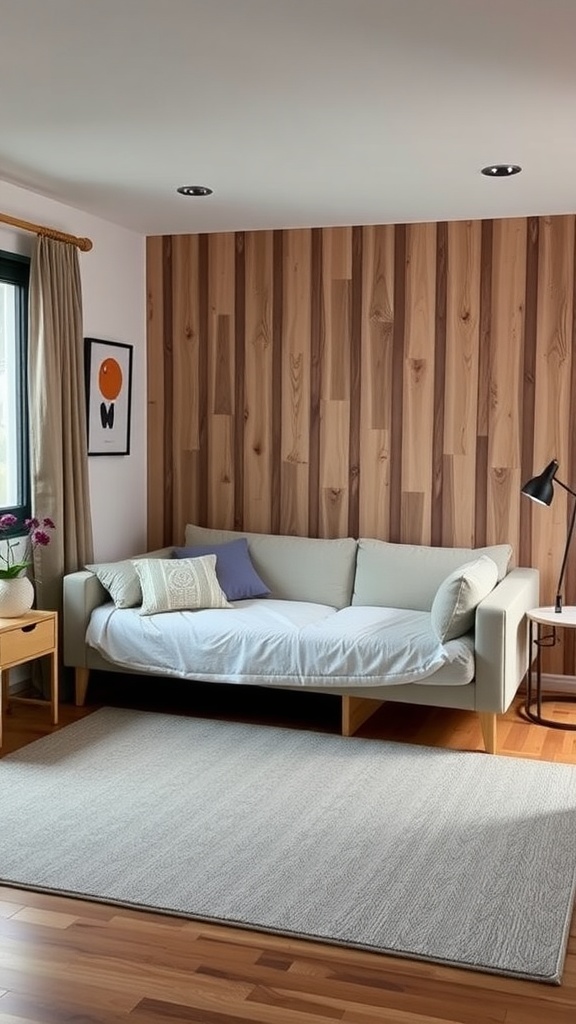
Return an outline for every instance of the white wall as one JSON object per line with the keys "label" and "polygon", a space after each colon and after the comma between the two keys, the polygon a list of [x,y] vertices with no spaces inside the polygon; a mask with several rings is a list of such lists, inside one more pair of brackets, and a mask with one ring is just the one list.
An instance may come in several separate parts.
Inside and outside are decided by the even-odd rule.
{"label": "white wall", "polygon": [[[146,550],[146,316],[145,237],[45,197],[0,181],[0,212],[91,239],[94,247],[89,253],[79,252],[83,294],[84,336],[134,345],[131,437],[130,456],[93,456],[88,459],[94,536],[95,560],[109,560]],[[30,255],[35,236],[0,223],[0,250]]]}

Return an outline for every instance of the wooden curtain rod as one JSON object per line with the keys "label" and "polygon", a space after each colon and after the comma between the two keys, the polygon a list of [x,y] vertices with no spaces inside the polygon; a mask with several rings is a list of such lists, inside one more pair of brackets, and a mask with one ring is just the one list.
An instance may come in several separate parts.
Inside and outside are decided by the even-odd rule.
{"label": "wooden curtain rod", "polygon": [[78,247],[82,251],[90,251],[93,247],[92,241],[88,238],[81,238],[73,235],[40,225],[16,218],[0,212],[0,222],[2,222],[34,233],[52,238],[59,241],[71,243]]}

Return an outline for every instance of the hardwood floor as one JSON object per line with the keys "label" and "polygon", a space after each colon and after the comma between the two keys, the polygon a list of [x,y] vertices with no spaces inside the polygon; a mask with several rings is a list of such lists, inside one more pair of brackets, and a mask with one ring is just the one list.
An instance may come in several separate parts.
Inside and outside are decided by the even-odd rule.
{"label": "hardwood floor", "polygon": [[[573,919],[562,986],[550,986],[281,937],[0,886],[0,1024],[145,1024],[250,1024],[318,1024],[336,1020],[354,1024],[573,1024],[576,1019],[576,923]],[[253,707],[236,691],[225,696],[218,686],[203,690],[190,713],[239,718],[332,732],[338,729],[338,701],[306,694],[253,694]],[[360,735],[480,751],[481,732],[475,715],[391,704],[382,708],[360,731]],[[499,752],[511,756],[576,763],[576,732],[534,726],[520,718],[517,703],[499,723]],[[186,712],[186,699],[175,684],[126,682],[100,677],[91,688],[88,709],[62,705],[60,728],[105,704],[120,704]],[[15,705],[6,722],[4,755],[51,731],[48,712],[35,706]],[[576,721],[576,705],[547,706],[547,713]]]}

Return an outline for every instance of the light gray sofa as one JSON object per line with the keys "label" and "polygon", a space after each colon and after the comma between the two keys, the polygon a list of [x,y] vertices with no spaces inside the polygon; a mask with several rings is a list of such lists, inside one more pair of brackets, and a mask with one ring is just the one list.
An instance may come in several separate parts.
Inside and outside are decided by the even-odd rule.
{"label": "light gray sofa", "polygon": [[[207,529],[190,524],[186,528],[185,545],[223,544],[240,537],[247,538],[249,554],[255,570],[270,589],[269,599],[284,602],[311,602],[337,610],[355,606],[414,610],[431,614],[440,586],[461,566],[485,554],[496,566],[497,582],[472,612],[471,627],[466,638],[473,651],[473,678],[463,685],[455,685],[451,665],[418,682],[376,686],[373,678],[367,679],[367,685],[342,686],[338,680],[308,687],[315,692],[329,692],[342,696],[342,734],[351,735],[385,700],[478,711],[487,752],[496,752],[496,716],[508,709],[527,670],[529,659],[526,611],[539,605],[539,574],[534,568],[509,568],[512,551],[508,544],[478,549],[433,547],[389,543],[368,538],[327,540]],[[108,659],[86,642],[86,631],[93,611],[111,598],[93,571],[84,570],[64,577],[64,664],[75,669],[76,703],[84,704],[91,669],[125,672],[131,668]],[[195,661],[191,650],[188,677],[228,682],[226,674],[204,673],[205,666]],[[301,688],[302,680],[295,682],[289,677],[274,681],[284,689]],[[138,557],[171,557],[172,547]],[[156,667],[150,674],[162,674]]]}

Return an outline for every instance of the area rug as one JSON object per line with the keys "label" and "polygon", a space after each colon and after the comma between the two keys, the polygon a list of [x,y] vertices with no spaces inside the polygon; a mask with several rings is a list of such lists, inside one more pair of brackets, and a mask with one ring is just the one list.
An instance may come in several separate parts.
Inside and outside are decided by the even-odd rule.
{"label": "area rug", "polygon": [[560,983],[575,890],[576,870],[576,767],[280,728],[119,709],[105,708],[0,760],[0,878],[4,884],[91,899],[544,982]]}

